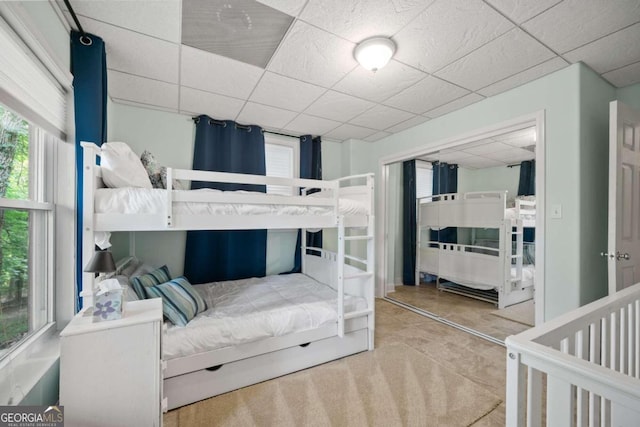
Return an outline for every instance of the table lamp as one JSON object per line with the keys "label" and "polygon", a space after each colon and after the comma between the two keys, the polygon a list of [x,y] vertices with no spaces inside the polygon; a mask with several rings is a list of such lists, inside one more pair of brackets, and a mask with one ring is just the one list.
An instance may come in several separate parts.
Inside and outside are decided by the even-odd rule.
{"label": "table lamp", "polygon": [[96,251],[89,262],[85,267],[84,272],[95,273],[99,273],[98,278],[95,282],[100,282],[104,277],[105,273],[110,273],[116,271],[114,259],[111,252],[107,250],[101,251]]}

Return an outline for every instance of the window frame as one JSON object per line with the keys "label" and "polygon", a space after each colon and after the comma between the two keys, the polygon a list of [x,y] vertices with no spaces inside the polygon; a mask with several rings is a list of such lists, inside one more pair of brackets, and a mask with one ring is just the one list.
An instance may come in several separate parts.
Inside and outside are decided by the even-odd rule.
{"label": "window frame", "polygon": [[[293,149],[293,178],[295,179],[300,177],[300,142],[298,138],[275,134],[268,132],[264,132],[265,145],[279,145],[289,147]],[[293,189],[293,195],[297,195],[297,187]]]}
{"label": "window frame", "polygon": [[[29,199],[9,199],[0,197],[0,209],[16,210],[29,212],[29,243],[28,266],[29,305],[28,312],[29,320],[36,319],[40,326],[31,331],[22,339],[10,347],[7,352],[0,357],[0,370],[15,360],[43,335],[55,327],[54,246],[54,217],[55,205],[51,200],[53,199],[52,188],[54,178],[53,147],[47,142],[47,133],[28,120],[29,126]],[[41,304],[33,304],[37,300],[41,300]],[[37,218],[42,215],[41,219]]]}

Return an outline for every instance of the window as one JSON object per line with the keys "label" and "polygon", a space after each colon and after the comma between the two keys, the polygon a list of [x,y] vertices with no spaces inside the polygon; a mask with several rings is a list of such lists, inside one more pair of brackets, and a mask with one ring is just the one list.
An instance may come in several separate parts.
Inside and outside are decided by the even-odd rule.
{"label": "window", "polygon": [[427,162],[416,160],[416,198],[426,197],[432,195],[433,186],[432,188],[433,174],[431,164]]}
{"label": "window", "polygon": [[45,154],[45,133],[0,104],[0,361],[30,335],[49,323],[52,319],[50,299],[52,290],[52,269],[49,257],[52,240],[52,204],[48,202],[52,186],[47,177],[50,160]]}
{"label": "window", "polygon": [[[266,176],[293,178],[299,177],[299,140],[295,138],[278,136],[273,134],[265,133],[265,150]],[[298,230],[267,230],[267,251],[266,274],[271,275],[291,271],[294,266],[294,260]],[[298,189],[287,186],[272,185],[267,185],[267,193],[283,195],[298,195]]]}
{"label": "window", "polygon": [[[297,139],[288,137],[280,137],[276,135],[265,134],[265,150],[266,176],[289,178],[295,178],[299,177],[299,142]],[[290,195],[294,195],[294,189],[290,187],[277,185],[267,185],[267,193],[273,194]]]}

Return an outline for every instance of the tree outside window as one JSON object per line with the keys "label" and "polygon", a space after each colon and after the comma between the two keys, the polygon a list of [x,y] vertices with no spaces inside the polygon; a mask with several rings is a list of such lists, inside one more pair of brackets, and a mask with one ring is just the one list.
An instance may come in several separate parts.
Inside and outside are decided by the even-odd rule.
{"label": "tree outside window", "polygon": [[[29,320],[29,211],[14,209],[0,209],[0,356],[21,339],[33,328]],[[29,188],[29,123],[0,105],[0,198],[16,200],[26,200],[30,199]]]}

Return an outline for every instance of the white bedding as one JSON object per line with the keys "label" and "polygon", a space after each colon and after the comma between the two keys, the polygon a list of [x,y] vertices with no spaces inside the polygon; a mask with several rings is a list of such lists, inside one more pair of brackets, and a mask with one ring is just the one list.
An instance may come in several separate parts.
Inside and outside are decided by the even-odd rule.
{"label": "white bedding", "polygon": [[[163,338],[163,354],[165,360],[189,355],[275,336],[279,336],[312,329],[328,323],[337,321],[337,294],[333,289],[303,274],[290,274],[212,283],[194,286],[206,301],[209,309],[201,313],[184,327],[169,326]],[[345,312],[365,309],[367,304],[364,298],[345,295]]]}
{"label": "white bedding", "polygon": [[[164,211],[166,203],[166,194],[164,189],[126,188],[102,188],[95,190],[95,213],[146,214],[157,214]],[[202,202],[174,202],[174,214],[207,215],[262,215],[266,214],[281,215],[329,215],[333,212],[330,207],[318,206],[306,206],[259,204],[206,203]],[[348,198],[340,198],[339,203],[339,213],[345,215],[358,215],[367,213],[367,206],[360,201]],[[220,190],[209,189],[190,190],[190,191],[224,193]],[[237,191],[232,193],[257,194],[264,195],[264,193],[255,193],[244,191]]]}

